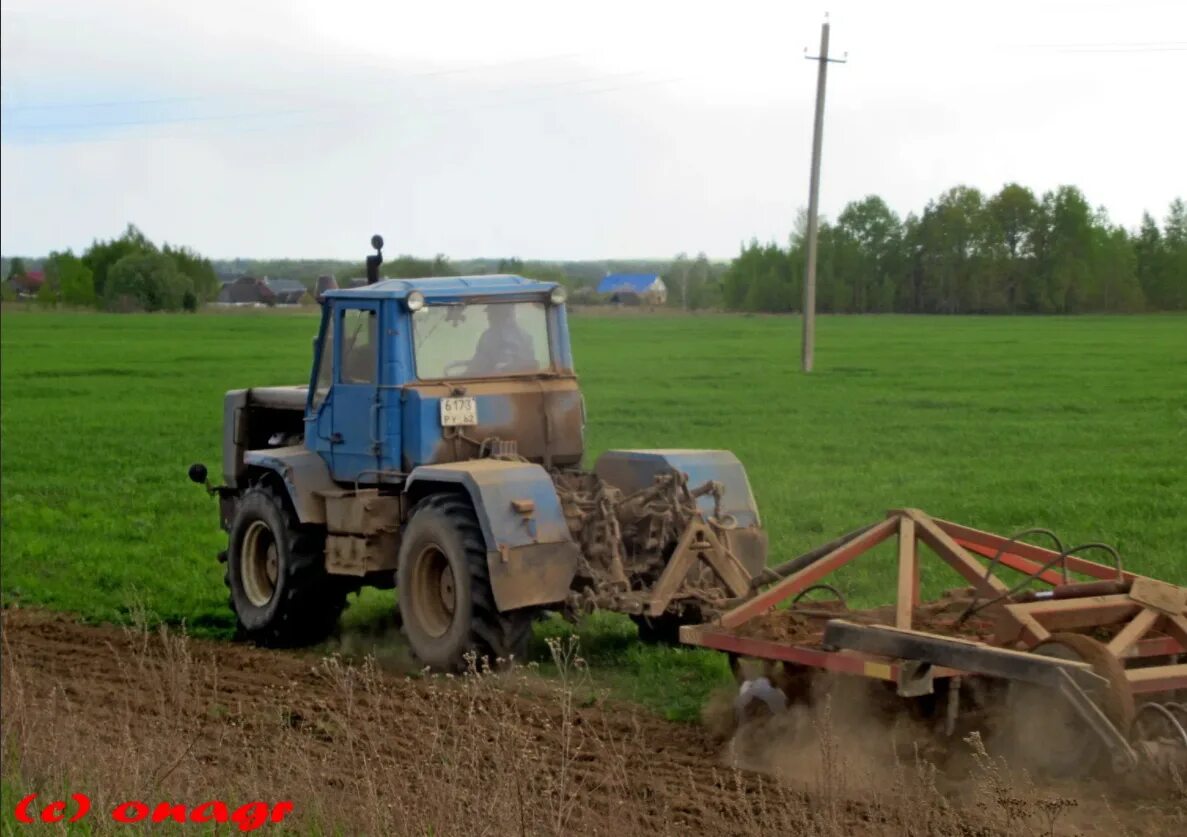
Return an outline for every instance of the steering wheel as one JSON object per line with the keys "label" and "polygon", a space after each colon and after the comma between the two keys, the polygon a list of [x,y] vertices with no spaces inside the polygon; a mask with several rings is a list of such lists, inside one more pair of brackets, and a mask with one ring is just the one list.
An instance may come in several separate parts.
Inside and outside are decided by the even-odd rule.
{"label": "steering wheel", "polygon": [[445,366],[443,372],[443,377],[452,377],[460,373],[464,373],[468,368],[470,364],[469,360],[453,361]]}

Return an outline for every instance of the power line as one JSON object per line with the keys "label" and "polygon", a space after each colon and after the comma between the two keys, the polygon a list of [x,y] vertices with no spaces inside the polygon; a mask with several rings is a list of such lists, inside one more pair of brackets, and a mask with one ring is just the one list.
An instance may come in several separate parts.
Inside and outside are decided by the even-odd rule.
{"label": "power line", "polygon": [[[104,101],[96,102],[59,102],[55,103],[7,104],[0,105],[0,110],[11,112],[81,109],[92,109],[180,103],[211,100],[211,96],[188,96]],[[413,73],[395,73],[399,79],[414,79],[466,74],[485,70],[506,68],[526,64],[582,57],[577,53],[560,54],[486,63],[445,69]],[[272,95],[277,93],[276,89],[260,88],[241,88],[237,91],[247,90],[251,92]],[[389,69],[370,64],[366,69]]]}
{"label": "power line", "polygon": [[164,98],[93,102],[59,103],[22,104],[14,105],[0,105],[0,109],[9,112],[41,111],[65,109],[93,109],[128,106],[167,104],[186,102],[202,101],[204,97],[168,97]]}
{"label": "power line", "polygon": [[[377,105],[383,104],[383,99],[363,103],[280,109],[247,111],[233,113],[138,119],[46,123],[27,125],[6,126],[9,130],[28,133],[159,125],[165,125],[246,120],[307,114],[352,111],[374,112]],[[499,88],[484,92],[496,94],[526,89],[555,88],[641,76],[644,71],[627,71],[622,72]],[[473,106],[481,107],[488,103],[479,100]],[[656,81],[645,81],[641,84],[654,84]],[[593,90],[587,92],[608,92],[603,90]],[[626,89],[621,86],[609,89]],[[575,91],[579,94],[587,91]]]}
{"label": "power line", "polygon": [[[182,125],[186,124],[289,115],[322,115],[319,120],[288,124],[289,128],[322,124],[337,124],[336,117],[326,112],[346,108],[374,119],[376,114],[374,105],[349,105],[333,109],[325,108],[219,115],[171,120],[132,120],[117,122],[64,124],[40,129],[45,131],[55,128],[63,130],[78,129],[116,128],[139,125],[154,126]],[[566,93],[506,100],[484,101],[469,103],[462,96],[445,102],[458,102],[452,107],[435,107],[415,110],[416,115],[465,112],[490,108],[497,109],[551,101],[612,93],[621,91],[668,84],[684,80],[686,75],[652,79],[646,79],[632,83],[576,90]],[[39,141],[36,145],[54,145],[118,141],[126,137],[61,137]],[[551,86],[611,79],[617,77],[640,75],[641,71],[630,72],[555,83]],[[241,129],[241,133],[272,127],[257,125]],[[156,138],[185,136],[180,133],[154,134]],[[32,132],[32,126],[21,126],[17,129],[5,128],[21,132]],[[393,115],[380,112],[380,117]]]}
{"label": "power line", "polygon": [[1020,44],[1009,45],[1009,49],[1038,52],[1042,51],[1062,53],[1154,53],[1187,51],[1187,41],[1150,41],[1148,42],[1100,42]]}
{"label": "power line", "polygon": [[1178,52],[1187,51],[1187,45],[1183,46],[1177,46],[1142,48],[1072,48],[1060,49],[1052,51],[1068,54],[1078,53],[1083,54],[1121,53],[1142,54]]}
{"label": "power line", "polygon": [[1044,49],[1051,48],[1057,49],[1072,48],[1133,48],[1156,47],[1187,47],[1187,41],[1165,41],[1125,42],[1115,41],[1113,42],[1051,43],[1021,44],[1013,45],[1024,48]]}

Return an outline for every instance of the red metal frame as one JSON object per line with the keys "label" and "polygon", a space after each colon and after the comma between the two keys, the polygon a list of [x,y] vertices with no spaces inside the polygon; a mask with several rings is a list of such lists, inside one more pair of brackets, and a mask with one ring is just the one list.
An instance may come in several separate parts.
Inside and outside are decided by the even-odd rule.
{"label": "red metal frame", "polygon": [[[802,646],[792,645],[766,639],[747,637],[710,625],[684,626],[680,631],[681,642],[702,645],[742,656],[788,662],[840,673],[854,674],[897,683],[903,670],[901,662],[855,651],[833,652]],[[960,671],[936,666],[931,672],[933,679],[961,675]]]}

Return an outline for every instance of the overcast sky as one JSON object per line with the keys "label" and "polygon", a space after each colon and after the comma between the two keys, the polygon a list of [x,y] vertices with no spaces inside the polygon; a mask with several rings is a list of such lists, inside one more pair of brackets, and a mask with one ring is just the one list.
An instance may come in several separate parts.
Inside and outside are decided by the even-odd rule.
{"label": "overcast sky", "polygon": [[7,256],[83,247],[134,222],[155,240],[187,244],[212,257],[362,257],[372,232],[384,233],[390,254],[547,258],[668,257],[682,250],[729,258],[749,238],[784,240],[807,196],[815,72],[803,49],[816,53],[824,12],[831,12],[833,54],[849,53],[849,64],[829,66],[821,212],[834,216],[848,201],[876,192],[904,215],[958,182],[992,191],[1013,180],[1040,191],[1074,183],[1121,224],[1135,227],[1145,209],[1161,219],[1171,198],[1187,194],[1187,2],[1170,2],[765,2],[438,2],[70,0],[3,0],[0,245]]}

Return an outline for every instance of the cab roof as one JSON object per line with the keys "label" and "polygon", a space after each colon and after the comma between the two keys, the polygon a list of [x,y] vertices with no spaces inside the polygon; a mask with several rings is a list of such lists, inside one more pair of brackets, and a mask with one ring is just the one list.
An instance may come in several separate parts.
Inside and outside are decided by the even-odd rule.
{"label": "cab roof", "polygon": [[415,278],[411,279],[385,279],[374,284],[345,289],[328,290],[322,295],[326,298],[364,299],[404,299],[413,291],[420,291],[426,299],[445,298],[488,297],[494,295],[520,296],[533,293],[548,294],[558,283],[544,282],[508,274]]}

